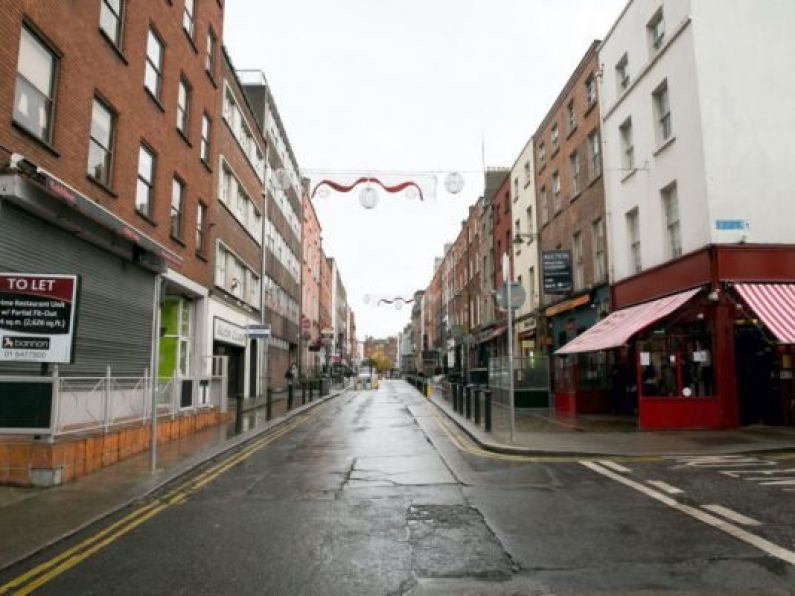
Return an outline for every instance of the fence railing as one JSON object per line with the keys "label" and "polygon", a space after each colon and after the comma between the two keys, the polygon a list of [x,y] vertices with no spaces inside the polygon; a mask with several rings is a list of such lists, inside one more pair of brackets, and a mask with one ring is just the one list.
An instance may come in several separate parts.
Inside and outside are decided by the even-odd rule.
{"label": "fence railing", "polygon": [[[146,370],[142,377],[114,377],[109,367],[104,377],[61,377],[56,366],[50,376],[28,376],[0,377],[0,389],[6,401],[6,412],[0,422],[0,434],[40,434],[52,437],[86,432],[107,431],[115,427],[134,424],[144,425],[151,418],[154,388],[157,417],[176,417],[179,413],[214,407],[226,412],[227,404],[227,377],[228,365],[226,356],[214,356],[207,359],[206,374],[152,379]],[[37,400],[34,409],[23,403],[29,392],[34,392]],[[23,405],[15,408],[13,400]]]}
{"label": "fence railing", "polygon": [[[550,359],[547,355],[534,354],[526,357],[514,357],[513,362],[514,392],[534,392],[548,394],[550,389]],[[489,368],[488,385],[494,392],[495,404],[508,405],[508,393],[511,371],[509,357],[494,357],[489,360]]]}

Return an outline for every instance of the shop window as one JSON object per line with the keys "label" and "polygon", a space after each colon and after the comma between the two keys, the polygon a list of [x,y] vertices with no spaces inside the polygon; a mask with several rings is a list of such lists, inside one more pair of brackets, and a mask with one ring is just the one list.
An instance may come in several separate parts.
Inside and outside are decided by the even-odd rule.
{"label": "shop window", "polygon": [[161,311],[161,326],[162,336],[160,340],[158,376],[162,378],[172,378],[176,372],[179,377],[188,376],[190,371],[192,302],[182,297],[167,296]]}

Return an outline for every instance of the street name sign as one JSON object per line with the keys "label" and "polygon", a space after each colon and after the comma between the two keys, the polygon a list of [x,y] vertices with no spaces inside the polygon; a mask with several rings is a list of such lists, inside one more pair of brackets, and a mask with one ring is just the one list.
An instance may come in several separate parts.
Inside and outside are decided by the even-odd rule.
{"label": "street name sign", "polygon": [[254,338],[266,338],[270,337],[270,328],[268,325],[256,324],[249,324],[246,328],[246,333],[249,337]]}
{"label": "street name sign", "polygon": [[0,361],[51,363],[65,364],[73,361],[74,354],[75,324],[79,279],[77,275],[0,273]]}

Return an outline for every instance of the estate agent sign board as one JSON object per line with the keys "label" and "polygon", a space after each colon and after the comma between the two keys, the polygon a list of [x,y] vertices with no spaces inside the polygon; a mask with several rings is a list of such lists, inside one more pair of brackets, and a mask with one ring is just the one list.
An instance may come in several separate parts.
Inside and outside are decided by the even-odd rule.
{"label": "estate agent sign board", "polygon": [[74,355],[75,321],[77,305],[78,275],[0,273],[0,361],[71,364]]}

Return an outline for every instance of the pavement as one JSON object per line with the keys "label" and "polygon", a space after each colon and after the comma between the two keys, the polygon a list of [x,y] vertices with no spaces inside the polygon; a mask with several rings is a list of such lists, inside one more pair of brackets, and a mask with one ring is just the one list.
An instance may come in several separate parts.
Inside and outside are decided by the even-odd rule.
{"label": "pavement", "polygon": [[479,425],[455,411],[440,386],[433,386],[430,401],[482,448],[493,452],[524,455],[605,456],[640,457],[698,453],[704,455],[774,452],[795,450],[795,427],[752,426],[736,430],[718,431],[706,430],[684,431],[637,431],[636,421],[632,418],[609,416],[582,416],[575,421],[557,418],[549,409],[516,410],[515,429],[511,441],[509,409],[496,402],[493,408],[492,432],[485,432],[482,417]]}
{"label": "pavement", "polygon": [[781,455],[735,456],[684,456],[629,461],[508,455],[481,450],[431,403],[402,381],[385,381],[377,391],[349,391],[200,470],[23,562],[0,572],[0,589],[39,594],[184,594],[199,595],[238,594],[361,596],[383,595],[626,596],[785,596],[795,595],[795,508],[792,460]]}
{"label": "pavement", "polygon": [[264,408],[248,409],[243,418],[242,434],[234,434],[234,422],[210,428],[181,439],[158,446],[157,469],[152,473],[148,451],[122,461],[60,487],[46,489],[7,487],[0,486],[0,562],[0,570],[18,562],[149,495],[207,462],[244,445],[263,434],[279,427],[294,417],[343,393],[343,389],[337,386],[326,396],[303,405],[299,395],[292,411],[287,410],[286,400],[277,395],[273,401],[271,420],[266,420]]}

